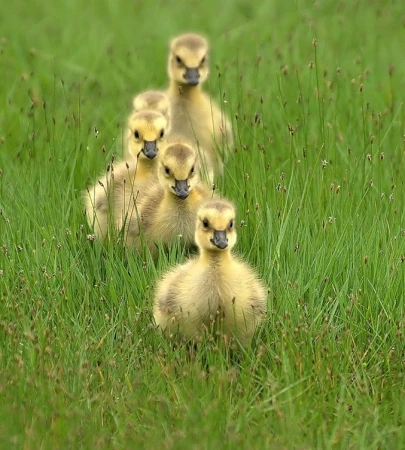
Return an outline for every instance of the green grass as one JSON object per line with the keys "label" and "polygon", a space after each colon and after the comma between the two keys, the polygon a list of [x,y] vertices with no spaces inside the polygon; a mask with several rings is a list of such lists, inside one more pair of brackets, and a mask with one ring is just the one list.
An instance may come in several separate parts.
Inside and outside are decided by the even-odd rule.
{"label": "green grass", "polygon": [[[308,2],[224,0],[218,10],[214,1],[160,1],[38,2],[15,0],[0,15],[0,443],[0,448],[48,449],[61,448],[146,448],[405,449],[405,310],[405,130],[404,79],[405,8],[402,1]],[[166,57],[168,38],[188,29],[206,33],[212,44],[211,73],[207,87],[233,119],[236,148],[217,187],[238,206],[238,251],[256,268],[269,286],[268,319],[250,347],[234,358],[207,341],[192,361],[183,347],[174,349],[153,329],[151,309],[155,281],[165,269],[184,259],[178,250],[154,264],[119,245],[91,242],[80,199],[82,190],[106,167],[112,156],[122,156],[122,127],[136,91],[166,85]]]}

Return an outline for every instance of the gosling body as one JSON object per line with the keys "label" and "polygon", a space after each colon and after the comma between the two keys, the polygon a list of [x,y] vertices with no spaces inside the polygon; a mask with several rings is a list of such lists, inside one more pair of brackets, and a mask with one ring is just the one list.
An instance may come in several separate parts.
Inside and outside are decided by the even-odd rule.
{"label": "gosling body", "polygon": [[[197,210],[202,203],[215,195],[200,179],[198,172],[199,163],[196,151],[192,147],[179,142],[171,144],[164,148],[159,158],[158,171],[158,183],[150,187],[147,194],[139,201],[139,213],[141,221],[141,227],[147,244],[152,254],[157,254],[157,244],[166,245],[179,239],[181,244],[189,248],[193,243]],[[128,232],[128,240],[134,242],[137,247],[141,249],[141,239],[139,227],[135,222]]]}
{"label": "gosling body", "polygon": [[168,65],[168,72],[170,84],[166,93],[170,103],[171,119],[171,129],[174,134],[179,135],[187,141],[197,146],[202,164],[203,173],[212,182],[215,174],[223,174],[223,164],[221,152],[224,148],[223,156],[226,157],[227,148],[231,146],[233,142],[232,128],[229,120],[214,101],[202,89],[202,85],[209,75],[208,58],[208,42],[201,36],[194,34],[184,34],[171,41]]}
{"label": "gosling body", "polygon": [[195,239],[199,249],[199,256],[168,272],[157,285],[154,303],[154,320],[168,338],[182,337],[186,339],[192,339],[208,330],[215,332],[220,331],[226,338],[235,337],[241,344],[247,344],[264,318],[267,308],[267,299],[266,288],[248,264],[232,255],[231,250],[236,243],[235,218],[235,209],[228,201],[214,200],[205,203],[198,211]]}
{"label": "gosling body", "polygon": [[147,110],[132,114],[128,119],[127,128],[127,140],[128,154],[125,161],[121,161],[116,164],[111,164],[106,173],[102,174],[97,183],[88,189],[85,198],[86,215],[89,223],[94,229],[95,235],[100,239],[104,239],[111,229],[121,230],[124,225],[127,229],[131,222],[137,219],[137,203],[144,194],[143,190],[156,180],[157,154],[164,140],[167,122],[163,115],[156,111]]}

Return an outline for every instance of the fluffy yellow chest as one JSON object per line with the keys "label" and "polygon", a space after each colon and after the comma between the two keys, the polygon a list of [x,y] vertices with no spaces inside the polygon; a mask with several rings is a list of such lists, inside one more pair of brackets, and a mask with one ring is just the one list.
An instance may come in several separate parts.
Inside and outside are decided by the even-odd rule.
{"label": "fluffy yellow chest", "polygon": [[174,196],[170,194],[170,196],[165,196],[158,208],[156,214],[156,218],[153,229],[154,240],[161,240],[164,242],[171,241],[180,236],[182,241],[189,244],[193,240],[195,224],[195,216],[196,212],[192,194],[190,194],[190,198],[184,200],[173,198]]}
{"label": "fluffy yellow chest", "polygon": [[238,282],[236,278],[238,271],[234,261],[230,258],[226,258],[226,259],[217,263],[203,259],[196,262],[195,269],[195,273],[198,274],[198,286],[197,290],[201,293],[213,308],[218,309],[224,309],[224,304],[232,302]]}

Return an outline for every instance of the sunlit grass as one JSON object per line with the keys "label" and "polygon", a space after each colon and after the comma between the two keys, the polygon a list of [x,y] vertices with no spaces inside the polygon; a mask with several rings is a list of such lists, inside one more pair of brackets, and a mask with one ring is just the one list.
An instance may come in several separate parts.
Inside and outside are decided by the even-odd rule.
{"label": "sunlit grass", "polygon": [[[347,2],[264,2],[253,5],[244,1],[206,2],[116,2],[106,0],[100,3],[67,2],[55,4],[14,2],[0,18],[0,170],[0,443],[3,448],[388,448],[405,448],[404,311],[405,283],[404,142],[405,128],[403,38],[405,10],[400,2]],[[223,178],[216,180],[217,190],[234,201],[238,209],[238,252],[254,266],[268,285],[268,319],[249,347],[232,356],[207,340],[192,359],[184,346],[174,348],[154,330],[151,309],[156,278],[185,257],[178,247],[155,263],[146,252],[143,258],[113,240],[103,245],[93,239],[83,212],[81,193],[115,159],[122,158],[122,127],[136,91],[166,85],[166,54],[169,37],[188,29],[206,33],[212,44],[211,74],[207,87],[233,120],[235,142]]]}

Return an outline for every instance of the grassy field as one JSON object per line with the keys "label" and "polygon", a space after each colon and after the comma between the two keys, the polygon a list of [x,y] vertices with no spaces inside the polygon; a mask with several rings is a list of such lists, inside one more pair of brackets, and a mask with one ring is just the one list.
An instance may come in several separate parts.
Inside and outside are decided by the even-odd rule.
{"label": "grassy field", "polygon": [[[0,17],[0,448],[36,449],[132,449],[249,448],[294,449],[405,449],[405,104],[405,58],[405,7],[402,1],[260,1],[254,4],[246,0],[203,1],[29,1],[15,0]],[[153,327],[151,305],[156,278],[169,267],[185,258],[177,249],[155,263],[111,242],[104,247],[91,239],[80,199],[82,190],[115,158],[122,156],[122,129],[135,93],[147,88],[167,86],[166,61],[168,39],[189,29],[206,34],[212,44],[211,75],[206,86],[233,119],[236,146],[223,178],[217,180],[218,190],[235,201],[238,208],[238,252],[256,268],[268,285],[268,319],[250,347],[233,359],[213,342],[206,342],[192,361],[184,347],[173,349]]]}

